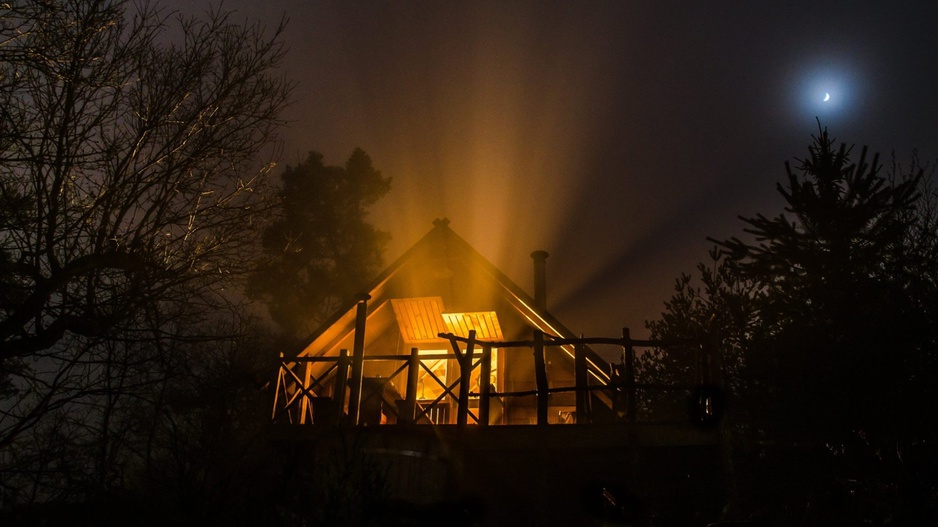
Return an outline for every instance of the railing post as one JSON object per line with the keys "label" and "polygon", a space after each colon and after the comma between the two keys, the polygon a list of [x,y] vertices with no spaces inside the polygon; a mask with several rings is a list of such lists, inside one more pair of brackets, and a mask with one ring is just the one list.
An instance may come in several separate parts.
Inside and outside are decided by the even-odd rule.
{"label": "railing post", "polygon": [[274,394],[274,400],[273,409],[271,415],[271,421],[274,422],[278,416],[278,408],[281,397],[281,390],[285,391],[284,392],[283,398],[285,407],[287,398],[284,371],[285,366],[284,361],[284,356],[283,352],[280,352],[280,357],[278,364],[277,382]]}
{"label": "railing post", "polygon": [[609,382],[612,387],[611,391],[612,397],[612,412],[614,421],[618,422],[623,411],[622,409],[625,390],[623,380],[623,368],[620,364],[610,363]]}
{"label": "railing post", "polygon": [[623,328],[622,332],[625,360],[625,367],[626,403],[626,418],[628,423],[634,423],[636,420],[637,404],[637,395],[635,379],[635,357],[634,348],[631,341],[629,328]]}
{"label": "railing post", "polygon": [[458,355],[460,366],[460,386],[457,410],[457,425],[462,426],[467,424],[468,417],[469,395],[471,387],[471,382],[472,360],[476,334],[475,330],[470,330],[465,352],[460,358]]}
{"label": "railing post", "polygon": [[355,329],[351,370],[351,382],[349,402],[348,407],[349,421],[353,426],[359,424],[360,407],[363,375],[364,353],[365,325],[367,314],[367,301],[371,298],[370,295],[362,293],[359,297],[359,302],[357,305]]}
{"label": "railing post", "polygon": [[340,416],[343,412],[345,407],[348,377],[349,371],[349,363],[348,350],[343,347],[340,352],[337,364],[336,380],[334,387],[334,392],[333,396],[338,406]]}
{"label": "railing post", "polygon": [[544,337],[542,330],[534,330],[533,338],[534,342],[534,356],[535,376],[537,395],[537,425],[546,425],[548,422],[549,389],[546,368]]}
{"label": "railing post", "polygon": [[490,407],[491,377],[491,366],[492,346],[489,344],[484,344],[482,350],[480,373],[479,426],[487,426],[489,423]]}
{"label": "railing post", "polygon": [[408,372],[404,406],[398,418],[409,424],[414,422],[416,413],[416,408],[417,392],[420,366],[419,351],[418,347],[412,347],[408,361]]}
{"label": "railing post", "polygon": [[577,344],[574,349],[576,397],[576,423],[587,423],[591,422],[591,418],[589,409],[590,395],[588,383],[588,375],[584,344]]}
{"label": "railing post", "polygon": [[303,370],[303,382],[300,388],[302,392],[302,399],[299,406],[300,412],[298,423],[303,424],[312,423],[314,410],[312,406],[312,401],[308,390],[311,383],[312,372],[311,363],[306,362],[301,363]]}

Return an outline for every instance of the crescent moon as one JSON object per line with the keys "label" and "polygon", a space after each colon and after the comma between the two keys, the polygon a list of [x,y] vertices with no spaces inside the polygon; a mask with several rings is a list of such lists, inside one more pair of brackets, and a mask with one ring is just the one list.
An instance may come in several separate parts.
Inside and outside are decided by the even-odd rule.
{"label": "crescent moon", "polygon": [[824,96],[823,101],[826,102],[830,100],[830,94],[826,92],[825,92]]}

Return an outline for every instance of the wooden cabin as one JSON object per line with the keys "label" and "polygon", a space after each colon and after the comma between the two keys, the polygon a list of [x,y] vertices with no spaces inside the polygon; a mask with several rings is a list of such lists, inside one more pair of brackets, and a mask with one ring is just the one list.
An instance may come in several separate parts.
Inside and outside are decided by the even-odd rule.
{"label": "wooden cabin", "polygon": [[[575,387],[606,385],[610,382],[611,366],[589,347],[556,343],[576,337],[545,309],[545,269],[547,252],[533,252],[536,290],[532,298],[451,229],[448,220],[436,220],[432,230],[381,274],[359,299],[345,306],[311,336],[309,344],[294,357],[283,357],[273,415],[274,421],[301,424],[332,422],[339,418],[366,425],[406,423],[429,424],[460,424],[460,398],[463,402],[465,424],[572,424],[589,412],[591,419],[612,419],[613,395],[599,390],[576,392]],[[462,362],[467,351],[472,353],[469,364]],[[542,338],[541,348],[534,345],[534,338]]]}
{"label": "wooden cabin", "polygon": [[[340,474],[336,453],[353,451],[383,469],[389,503],[408,503],[407,513],[390,505],[386,513],[421,522],[400,524],[459,524],[469,502],[481,505],[472,517],[481,525],[586,525],[625,521],[631,518],[664,518],[682,511],[677,524],[686,524],[699,511],[722,505],[721,474],[715,429],[688,422],[649,423],[636,420],[636,389],[634,366],[634,348],[661,344],[630,339],[627,329],[616,338],[578,338],[545,309],[545,252],[533,252],[536,291],[530,296],[453,231],[444,218],[371,284],[361,297],[345,306],[311,336],[305,348],[281,359],[272,417],[281,438],[311,467],[330,466],[310,473]],[[612,346],[621,360],[611,365],[589,346]]]}

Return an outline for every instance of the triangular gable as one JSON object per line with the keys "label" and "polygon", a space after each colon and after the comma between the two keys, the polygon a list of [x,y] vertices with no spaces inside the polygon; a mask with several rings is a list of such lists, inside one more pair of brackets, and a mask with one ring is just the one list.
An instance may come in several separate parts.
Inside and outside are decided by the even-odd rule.
{"label": "triangular gable", "polygon": [[[449,220],[436,219],[432,229],[374,280],[367,289],[368,301],[368,315],[365,327],[378,323],[385,324],[399,317],[395,314],[405,306],[395,301],[388,289],[393,280],[411,265],[441,251],[461,260],[469,267],[479,270],[492,281],[510,306],[533,327],[551,335],[563,338],[577,337],[546,310],[535,305],[535,300],[485,258],[468,243],[449,228]],[[414,333],[410,338],[431,338],[430,332],[445,327],[444,331],[463,336],[470,329],[476,329],[478,338],[485,340],[494,340],[493,335],[500,334],[500,328],[496,331],[497,320],[488,319],[481,313],[451,313],[448,321],[443,317],[444,309],[441,302],[436,306],[431,300],[421,306],[411,305],[425,309],[426,319],[417,334],[417,327],[413,326]],[[354,330],[357,300],[352,300],[310,336],[309,343],[299,352],[299,356],[317,356],[337,353],[339,343],[347,340]],[[606,362],[592,351],[588,349],[588,359],[595,375],[604,376]],[[572,361],[572,348],[565,350]],[[467,317],[461,320],[456,315]]]}

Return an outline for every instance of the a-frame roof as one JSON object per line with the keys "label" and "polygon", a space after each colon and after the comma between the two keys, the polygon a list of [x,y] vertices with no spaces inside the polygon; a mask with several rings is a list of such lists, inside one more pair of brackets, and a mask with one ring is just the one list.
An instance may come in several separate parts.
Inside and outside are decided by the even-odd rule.
{"label": "a-frame roof", "polygon": [[[472,269],[475,274],[490,282],[501,297],[519,315],[533,327],[551,335],[563,338],[577,338],[574,334],[545,309],[536,305],[534,299],[452,230],[447,219],[437,219],[429,232],[392,264],[371,283],[364,293],[368,295],[351,301],[340,309],[311,335],[306,346],[299,352],[299,356],[317,356],[334,353],[337,344],[343,341],[354,331],[357,306],[361,299],[367,297],[368,313],[368,325],[378,321],[374,314],[380,309],[390,309],[390,301],[396,293],[395,286],[397,281],[409,279],[410,272],[420,265],[442,254],[459,260],[464,268]],[[597,368],[606,362],[591,352],[590,359]]]}

